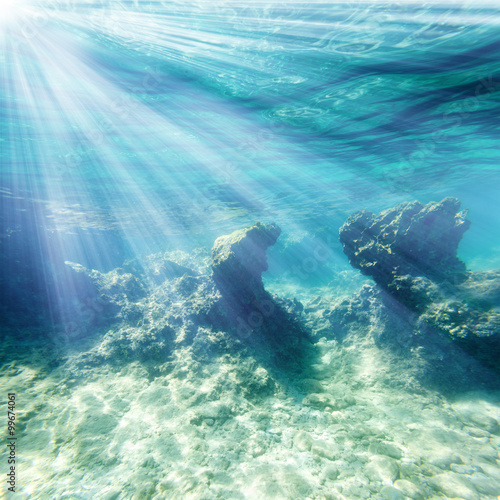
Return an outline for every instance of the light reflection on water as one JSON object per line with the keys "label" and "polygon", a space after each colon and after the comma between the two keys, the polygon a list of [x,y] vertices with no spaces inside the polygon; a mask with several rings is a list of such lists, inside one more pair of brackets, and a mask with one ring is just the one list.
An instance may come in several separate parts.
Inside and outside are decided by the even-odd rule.
{"label": "light reflection on water", "polygon": [[[273,219],[289,229],[314,231],[340,221],[358,208],[384,209],[399,201],[417,199],[423,202],[454,195],[470,207],[477,239],[488,223],[499,223],[491,214],[498,183],[498,91],[500,84],[498,8],[489,3],[467,7],[456,4],[388,4],[256,3],[251,7],[228,1],[212,3],[150,2],[146,4],[107,2],[96,4],[66,2],[25,4],[16,21],[3,28],[2,163],[5,206],[29,211],[30,200],[38,200],[42,225],[63,234],[80,228],[123,231],[126,238],[164,238],[170,235],[211,239],[213,235],[263,219]],[[14,215],[3,215],[3,232],[20,223]],[[496,247],[500,242],[491,234],[476,247]]]}

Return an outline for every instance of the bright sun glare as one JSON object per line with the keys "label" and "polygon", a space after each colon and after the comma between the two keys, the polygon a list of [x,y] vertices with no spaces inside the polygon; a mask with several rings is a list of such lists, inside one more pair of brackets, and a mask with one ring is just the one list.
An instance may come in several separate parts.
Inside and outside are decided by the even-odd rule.
{"label": "bright sun glare", "polygon": [[4,25],[8,24],[16,19],[22,10],[22,4],[25,3],[21,0],[0,0],[0,25]]}

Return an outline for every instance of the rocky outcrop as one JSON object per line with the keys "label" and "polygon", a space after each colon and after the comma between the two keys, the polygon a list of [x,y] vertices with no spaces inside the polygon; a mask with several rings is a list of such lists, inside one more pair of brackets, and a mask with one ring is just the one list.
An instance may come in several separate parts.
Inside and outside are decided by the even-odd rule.
{"label": "rocky outcrop", "polygon": [[[302,306],[297,300],[281,299],[266,292],[260,275],[267,268],[266,249],[277,240],[280,230],[276,225],[257,224],[251,227],[220,238],[216,241],[212,254],[212,275],[210,271],[208,252],[194,251],[191,255],[176,251],[153,255],[141,260],[128,261],[121,267],[107,273],[91,270],[77,264],[67,263],[68,270],[74,278],[88,285],[90,299],[97,298],[97,308],[91,322],[87,317],[75,316],[67,336],[71,340],[77,340],[96,332],[96,319],[113,312],[110,320],[94,339],[96,345],[90,351],[81,353],[74,367],[78,370],[99,365],[104,362],[119,366],[124,363],[139,361],[154,371],[157,364],[170,358],[179,349],[189,348],[198,361],[205,361],[221,355],[250,356],[273,371],[306,370],[307,360],[313,359],[312,346],[302,326],[300,319]],[[69,303],[78,303],[79,297],[68,294]]]}
{"label": "rocky outcrop", "polygon": [[245,306],[263,297],[265,293],[261,275],[268,267],[266,253],[268,247],[274,245],[281,232],[280,228],[274,224],[263,225],[259,222],[248,228],[235,231],[229,235],[221,236],[216,240],[212,249],[212,262],[213,278],[217,286],[224,297],[235,304]]}
{"label": "rocky outcrop", "polygon": [[131,315],[134,305],[146,296],[146,290],[143,284],[133,275],[120,268],[104,273],[94,270],[90,270],[79,264],[65,261],[66,268],[57,274],[57,287],[59,292],[58,309],[60,316],[59,320],[67,340],[73,340],[90,335],[98,329]]}
{"label": "rocky outcrop", "polygon": [[[382,212],[377,216],[371,212],[363,210],[349,217],[340,230],[340,240],[352,266],[360,270],[364,274],[372,277],[379,285],[388,290],[404,302],[414,307],[428,296],[433,282],[459,283],[466,279],[466,266],[456,255],[458,245],[464,233],[470,226],[470,221],[465,219],[466,213],[460,210],[460,202],[455,198],[446,198],[439,203],[429,203],[423,206],[420,202],[402,203],[391,209]],[[419,277],[418,283],[412,278]]]}
{"label": "rocky outcrop", "polygon": [[441,288],[438,298],[427,306],[420,316],[420,320],[453,340],[476,358],[485,364],[499,371],[498,361],[500,357],[500,303],[498,299],[500,279],[500,272],[492,271],[486,273],[480,272],[469,272],[465,281],[451,289]]}
{"label": "rocky outcrop", "polygon": [[257,224],[221,237],[216,240],[212,249],[212,277],[221,298],[216,307],[218,318],[222,319],[225,328],[260,355],[265,356],[271,355],[274,363],[284,369],[296,369],[306,357],[311,345],[307,333],[303,328],[299,317],[303,306],[296,300],[281,299],[266,292],[262,280],[262,273],[268,269],[266,249],[274,244],[282,231],[276,224]]}
{"label": "rocky outcrop", "polygon": [[425,206],[417,202],[404,203],[383,212],[379,216],[367,211],[362,211],[350,216],[340,230],[340,239],[351,264],[364,274],[370,276],[394,299],[404,307],[400,314],[414,316],[417,329],[429,333],[429,329],[446,335],[472,355],[491,367],[496,368],[500,357],[500,273],[492,271],[487,273],[470,272],[456,254],[461,237],[470,225],[460,207],[460,202],[454,198],[447,198],[439,203],[430,203]]}

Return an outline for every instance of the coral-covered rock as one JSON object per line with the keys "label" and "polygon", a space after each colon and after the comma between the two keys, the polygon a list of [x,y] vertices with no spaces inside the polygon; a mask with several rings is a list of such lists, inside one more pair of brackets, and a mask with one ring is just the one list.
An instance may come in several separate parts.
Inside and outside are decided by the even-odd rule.
{"label": "coral-covered rock", "polygon": [[267,248],[275,243],[281,232],[280,228],[274,224],[265,225],[257,223],[251,227],[233,232],[229,235],[221,236],[216,240],[212,249],[212,260],[213,278],[223,296],[237,303],[248,304],[265,294],[261,276],[268,267],[266,255]]}

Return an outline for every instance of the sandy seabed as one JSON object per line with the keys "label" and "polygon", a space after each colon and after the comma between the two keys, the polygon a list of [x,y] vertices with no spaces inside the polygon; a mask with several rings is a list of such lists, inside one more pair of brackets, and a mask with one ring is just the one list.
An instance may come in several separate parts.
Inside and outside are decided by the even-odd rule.
{"label": "sandy seabed", "polygon": [[[220,348],[215,356],[200,356],[195,344],[179,346],[164,363],[156,363],[153,370],[138,361],[71,369],[72,357],[94,344],[92,338],[79,341],[61,366],[52,362],[60,353],[31,336],[21,348],[13,337],[5,341],[4,350],[17,348],[18,360],[2,368],[2,393],[16,392],[18,430],[17,492],[9,498],[44,499],[290,499],[431,499],[435,498],[496,499],[500,494],[500,393],[494,391],[458,392],[453,396],[399,382],[405,371],[404,360],[376,346],[372,337],[361,332],[342,341],[321,337],[317,342],[312,372],[294,375],[293,379],[278,376],[251,356]],[[221,342],[213,331],[206,336],[215,345]],[[317,303],[312,293],[300,297],[305,302]]]}

